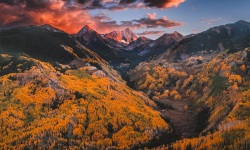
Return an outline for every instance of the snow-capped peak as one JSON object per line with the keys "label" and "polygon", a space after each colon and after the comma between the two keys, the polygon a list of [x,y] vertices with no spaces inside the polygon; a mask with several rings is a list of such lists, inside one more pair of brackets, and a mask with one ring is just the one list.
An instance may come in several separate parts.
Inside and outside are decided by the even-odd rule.
{"label": "snow-capped peak", "polygon": [[88,25],[85,25],[77,34],[77,35],[81,35],[87,32],[90,32],[95,30],[91,29]]}
{"label": "snow-capped peak", "polygon": [[114,31],[104,35],[104,37],[114,40],[118,42],[129,44],[129,43],[138,39],[138,37],[133,33],[131,29],[127,28],[125,30],[119,31]]}

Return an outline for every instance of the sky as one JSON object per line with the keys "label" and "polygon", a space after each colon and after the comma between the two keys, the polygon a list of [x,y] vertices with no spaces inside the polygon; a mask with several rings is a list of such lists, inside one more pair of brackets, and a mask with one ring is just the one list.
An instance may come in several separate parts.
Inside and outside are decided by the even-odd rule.
{"label": "sky", "polygon": [[212,27],[244,20],[250,22],[250,0],[0,0],[0,29],[6,29],[26,25],[38,25],[49,24],[66,32],[73,34],[78,32],[84,25],[88,25],[93,29],[100,33],[108,33],[112,31],[119,31],[129,27],[139,36],[145,36],[152,39],[155,39],[165,33],[170,33],[177,31],[183,35],[187,35],[193,33],[198,33],[206,30]]}

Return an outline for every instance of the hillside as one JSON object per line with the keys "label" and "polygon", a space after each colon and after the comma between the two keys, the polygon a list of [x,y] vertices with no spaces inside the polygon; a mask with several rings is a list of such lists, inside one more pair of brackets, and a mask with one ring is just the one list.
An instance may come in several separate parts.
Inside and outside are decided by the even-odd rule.
{"label": "hillside", "polygon": [[[130,80],[135,83],[135,89],[142,91],[146,94],[160,106],[162,115],[168,120],[179,133],[181,137],[190,139],[185,139],[164,147],[167,149],[220,149],[247,149],[249,145],[249,120],[250,110],[249,105],[250,67],[249,58],[250,52],[249,45],[242,40],[249,41],[249,32],[245,31],[246,27],[250,24],[241,21],[234,24],[227,25],[213,28],[189,38],[182,40],[179,45],[167,51],[163,54],[151,61],[140,63],[135,69],[130,72]],[[233,45],[232,49],[219,49],[214,42],[220,43],[218,38],[218,33],[210,37],[211,40],[206,40],[206,45],[215,46],[211,51],[204,51],[204,48],[210,49],[210,47],[200,48],[200,43],[196,41],[208,34],[216,32],[212,30],[219,28],[222,30],[229,26],[233,27],[232,33],[234,33],[230,38],[236,41],[226,41]],[[220,38],[220,40],[227,40],[224,38]],[[191,52],[190,46],[193,48]]]}
{"label": "hillside", "polygon": [[[201,71],[197,72],[197,75],[192,82],[191,91],[198,91],[198,87],[200,90],[194,100],[193,108],[207,108],[207,114],[204,110],[196,119],[204,122],[199,125],[200,136],[195,138],[184,139],[166,147],[165,149],[181,149],[179,148],[189,149],[247,149],[250,145],[249,131],[250,127],[249,121],[250,109],[249,80],[250,68],[249,59],[245,59],[249,53],[249,48],[233,54],[227,54],[223,52],[219,54],[207,64],[202,67]],[[194,86],[194,82],[199,85]],[[207,116],[205,121],[203,116]]]}
{"label": "hillside", "polygon": [[230,24],[223,25],[216,27],[211,28],[206,31],[200,33],[190,37],[186,38],[179,43],[178,45],[173,48],[173,50],[178,50],[180,54],[181,53],[186,52],[184,53],[190,54],[205,53],[209,53],[215,50],[222,50],[229,49],[231,53],[232,52],[236,52],[240,50],[250,46],[249,44],[250,34],[250,23],[245,21],[238,21],[238,22]]}
{"label": "hillside", "polygon": [[21,27],[0,32],[0,60],[1,64],[0,91],[0,121],[1,127],[0,147],[6,149],[74,149],[78,148],[87,149],[119,149],[141,147],[148,145],[154,140],[172,133],[171,127],[161,117],[159,113],[155,110],[156,104],[140,92],[137,92],[127,87],[117,73],[109,67],[105,61],[93,52],[80,44],[73,38],[69,35],[65,33],[56,32],[35,26],[30,26],[26,27]]}

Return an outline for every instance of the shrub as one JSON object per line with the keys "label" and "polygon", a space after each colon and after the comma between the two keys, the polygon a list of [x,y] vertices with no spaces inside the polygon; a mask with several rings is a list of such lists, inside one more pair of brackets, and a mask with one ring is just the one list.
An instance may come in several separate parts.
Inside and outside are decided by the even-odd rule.
{"label": "shrub", "polygon": [[209,91],[209,96],[214,95],[216,96],[221,93],[221,92],[229,87],[229,84],[227,83],[228,79],[225,77],[221,77],[217,75],[213,77],[212,78],[212,83],[210,93]]}

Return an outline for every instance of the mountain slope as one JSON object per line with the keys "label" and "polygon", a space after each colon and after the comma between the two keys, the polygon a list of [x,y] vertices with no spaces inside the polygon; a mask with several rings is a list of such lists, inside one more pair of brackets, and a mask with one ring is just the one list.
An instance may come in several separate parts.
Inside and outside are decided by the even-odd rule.
{"label": "mountain slope", "polygon": [[53,32],[64,33],[65,33],[65,32],[52,26],[48,24],[44,24],[44,25],[39,26],[45,29]]}
{"label": "mountain slope", "polygon": [[[227,54],[227,52],[222,52],[212,59],[209,63],[204,65],[197,75],[199,83],[193,89],[203,88],[197,96],[193,106],[200,108],[204,106],[206,111],[201,111],[200,115],[198,115],[199,126],[198,130],[202,131],[199,137],[187,139],[184,139],[175,143],[168,148],[173,149],[178,149],[182,148],[186,149],[190,148],[205,149],[248,149],[250,142],[249,134],[250,126],[249,122],[250,108],[250,90],[249,85],[250,63],[249,59],[246,59],[250,49],[248,48],[235,53]],[[195,80],[191,83],[194,84]]]}
{"label": "mountain slope", "polygon": [[[170,149],[246,149],[249,145],[249,118],[247,117],[250,113],[249,104],[250,99],[249,94],[250,84],[250,65],[249,60],[250,52],[249,48],[250,38],[250,23],[242,21],[234,23],[212,28],[206,31],[188,38],[183,39],[179,44],[150,61],[141,63],[130,72],[130,80],[135,83],[135,88],[142,91],[155,101],[162,108],[161,112],[164,117],[172,123],[175,129],[179,130],[179,134],[184,138],[191,138],[185,139],[163,148]],[[196,136],[196,138],[191,137]]]}
{"label": "mountain slope", "polygon": [[152,108],[157,106],[142,93],[134,91],[126,86],[117,73],[108,66],[106,62],[93,52],[79,44],[72,36],[62,33],[50,31],[41,27],[32,26],[7,30],[0,33],[0,65],[0,84],[0,125],[0,146],[7,149],[11,148],[18,149],[72,149],[76,148],[89,149],[120,149],[138,147],[149,144],[153,140],[172,132],[170,126],[163,120],[158,112]]}
{"label": "mountain slope", "polygon": [[189,54],[193,53],[202,52],[210,52],[210,50],[221,50],[230,49],[230,52],[234,52],[250,46],[250,23],[248,22],[243,21],[239,21],[237,22],[232,24],[228,24],[216,27],[214,27],[208,30],[201,33],[195,35],[189,38],[187,38],[180,42],[180,44],[173,49],[178,49],[184,51]]}
{"label": "mountain slope", "polygon": [[43,61],[48,61],[54,65],[60,70],[63,71],[67,68],[80,68],[86,66],[86,62],[102,70],[113,79],[117,81],[121,81],[121,79],[117,73],[109,67],[105,61],[97,55],[82,45],[70,35],[63,33],[51,31],[43,28],[44,27],[32,26],[28,26],[26,27],[20,27],[4,31],[0,33],[0,47],[3,52],[8,51],[20,53],[21,52],[26,54],[33,58]]}
{"label": "mountain slope", "polygon": [[147,44],[151,42],[152,42],[152,40],[145,37],[139,37],[138,39],[129,43],[125,48],[125,50],[131,50],[135,49],[135,48],[140,46],[143,45]]}
{"label": "mountain slope", "polygon": [[[124,57],[128,58],[131,64],[131,68],[133,68],[141,62],[149,60],[155,58],[161,54],[167,51],[167,49],[171,48],[176,45],[177,45],[179,40],[183,39],[183,36],[177,32],[173,32],[175,33],[167,34],[163,34],[162,36],[155,40],[145,40],[145,42],[140,43],[142,42],[135,43],[139,45],[131,46],[130,44],[126,47],[123,49],[125,49],[122,53]],[[132,51],[131,48],[131,47],[133,47]],[[132,45],[133,43],[133,42],[131,43]]]}

